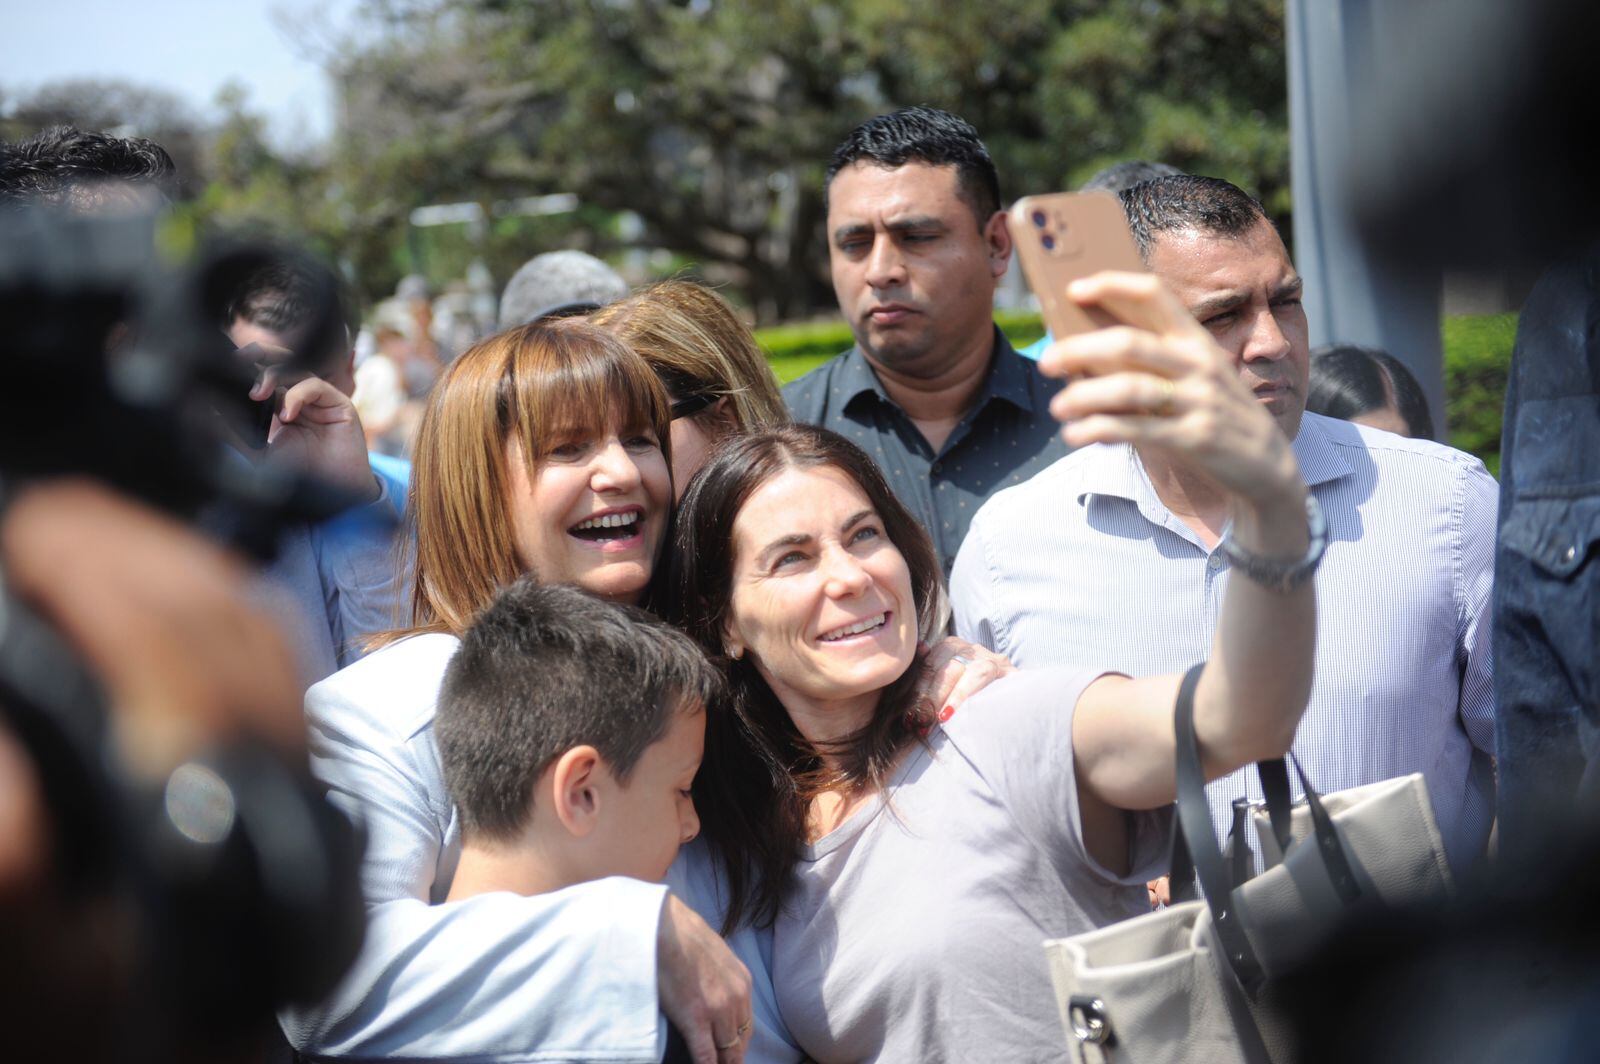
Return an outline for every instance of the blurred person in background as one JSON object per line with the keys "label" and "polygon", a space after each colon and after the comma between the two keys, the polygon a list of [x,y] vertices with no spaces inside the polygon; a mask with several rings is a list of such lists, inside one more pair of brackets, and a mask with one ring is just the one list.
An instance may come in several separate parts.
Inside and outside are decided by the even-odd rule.
{"label": "blurred person in background", "polygon": [[713,447],[733,433],[761,430],[788,423],[789,417],[776,379],[750,329],[720,295],[699,283],[668,279],[594,312],[590,320],[619,336],[651,365],[663,382],[672,405],[671,443],[675,492],[679,499]]}
{"label": "blurred person in background", "polygon": [[61,208],[83,213],[106,211],[146,212],[170,205],[178,187],[178,176],[170,155],[157,143],[144,138],[123,138],[56,125],[20,142],[0,145],[0,209],[29,205]]}
{"label": "blurred person in background", "polygon": [[399,352],[399,363],[409,396],[415,398],[425,397],[446,361],[433,333],[434,319],[432,291],[427,279],[416,273],[404,277],[398,282],[395,294],[389,302],[400,311],[395,317],[396,324],[405,323],[399,330],[406,342]]}
{"label": "blurred person in background", "polygon": [[[324,660],[322,630],[339,669],[360,657],[366,637],[395,627],[406,592],[395,548],[408,491],[409,465],[405,461],[369,451],[365,457],[378,492],[372,502],[306,528],[304,537],[287,534],[269,573],[293,593],[304,617],[299,626],[303,640],[317,645],[307,653]],[[333,272],[310,258],[286,256],[251,273],[230,297],[225,313],[227,335],[242,348],[290,349],[308,334],[318,292],[339,295],[341,286]],[[310,352],[312,370],[348,398],[355,390],[354,352],[340,301],[339,320],[323,351]],[[307,577],[314,571],[318,578],[313,585]]]}
{"label": "blurred person in background", "polygon": [[1507,392],[1502,446],[1501,521],[1496,563],[1496,687],[1499,698],[1500,855],[1515,874],[1545,868],[1549,857],[1572,852],[1600,820],[1600,471],[1600,255],[1599,244],[1549,270],[1535,286],[1520,314]]}
{"label": "blurred person in background", "polygon": [[1012,246],[994,163],[974,128],[956,115],[932,108],[914,107],[872,118],[849,133],[830,159],[825,179],[826,221],[832,279],[839,306],[855,337],[855,347],[783,388],[794,421],[832,429],[864,449],[883,470],[894,490],[932,538],[947,578],[974,512],[995,492],[1025,480],[1067,452],[1047,405],[1062,385],[1043,376],[1032,361],[1019,357],[993,320],[994,292],[1010,261]]}
{"label": "blurred person in background", "polygon": [[578,250],[562,250],[537,255],[523,264],[509,280],[501,297],[499,316],[500,329],[506,329],[548,317],[563,317],[589,313],[628,295],[627,284],[617,272],[598,258]]}
{"label": "blurred person in background", "polygon": [[375,326],[363,323],[353,342],[353,378],[355,386],[352,398],[361,418],[369,452],[404,460],[409,456],[410,438],[414,435],[415,421],[420,412],[412,413],[398,366],[380,348]]}
{"label": "blurred person in background", "polygon": [[426,397],[415,397],[410,393],[405,370],[412,348],[409,332],[415,327],[404,308],[393,300],[384,300],[373,309],[365,331],[370,339],[370,350],[359,354],[355,369],[356,390],[352,398],[365,419],[369,411],[376,416],[366,431],[370,450],[402,458],[409,458]]}
{"label": "blurred person in background", "polygon": [[1382,350],[1348,344],[1322,346],[1312,352],[1306,409],[1316,413],[1419,439],[1434,439],[1434,424],[1419,382],[1403,363]]}
{"label": "blurred person in background", "polygon": [[[351,503],[335,533],[329,524],[292,523],[280,531],[277,556],[264,573],[268,594],[275,598],[306,687],[361,655],[357,637],[393,624],[368,591],[393,579],[392,540],[404,494],[372,470],[359,417],[346,389],[351,387],[348,341],[312,358],[340,384],[315,376],[281,380],[273,365],[291,354],[279,344],[291,326],[307,328],[314,288],[324,285],[338,315],[338,288],[330,272],[254,277],[231,299],[217,327],[246,341],[242,355],[260,367],[250,398],[274,404],[276,411],[264,441],[238,442],[237,456],[252,461],[267,455],[349,492]],[[31,139],[0,149],[0,201],[13,206],[55,207],[79,213],[111,210],[145,212],[166,206],[178,180],[169,155],[153,142],[55,126]],[[353,590],[342,606],[340,584]],[[346,619],[360,619],[351,631]]]}
{"label": "blurred person in background", "polygon": [[1105,191],[1116,195],[1142,182],[1180,174],[1180,169],[1167,163],[1138,159],[1130,159],[1111,164],[1096,172],[1080,186],[1080,191]]}

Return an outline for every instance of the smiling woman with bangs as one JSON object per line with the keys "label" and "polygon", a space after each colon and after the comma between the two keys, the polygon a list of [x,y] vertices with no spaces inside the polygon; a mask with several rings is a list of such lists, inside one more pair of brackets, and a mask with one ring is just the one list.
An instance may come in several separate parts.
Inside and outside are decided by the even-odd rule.
{"label": "smiling woman with bangs", "polygon": [[671,510],[667,399],[656,377],[638,356],[607,333],[577,321],[524,325],[485,340],[455,360],[435,387],[416,442],[410,509],[416,533],[415,581],[410,626],[389,639],[426,632],[461,633],[498,588],[530,570],[547,582],[568,582],[616,602],[639,603],[645,595]]}
{"label": "smiling woman with bangs", "polygon": [[[1081,933],[1148,910],[1145,881],[1165,874],[1175,785],[1174,707],[1182,675],[1131,678],[1094,667],[1022,670],[995,680],[956,715],[931,713],[910,696],[917,645],[939,626],[940,570],[930,539],[861,448],[827,429],[793,425],[728,442],[697,475],[680,504],[669,563],[678,621],[727,672],[734,710],[708,719],[705,764],[694,785],[703,835],[726,868],[732,898],[727,919],[772,928],[771,971],[777,1005],[798,1045],[814,1061],[1057,1060],[1065,1053],[1042,941]],[[1226,548],[1231,565],[1211,654],[1194,687],[1193,724],[1207,778],[1284,753],[1310,694],[1316,613],[1310,579],[1327,536],[1285,436],[1203,329],[1166,290],[1147,276],[1105,273],[1081,284],[1083,296],[1142,326],[1085,334],[1057,343],[1046,358],[1073,379],[1052,404],[1071,444],[1130,442],[1180,451],[1230,496],[1233,521]],[[1092,558],[1060,557],[1062,567],[1095,564]]]}

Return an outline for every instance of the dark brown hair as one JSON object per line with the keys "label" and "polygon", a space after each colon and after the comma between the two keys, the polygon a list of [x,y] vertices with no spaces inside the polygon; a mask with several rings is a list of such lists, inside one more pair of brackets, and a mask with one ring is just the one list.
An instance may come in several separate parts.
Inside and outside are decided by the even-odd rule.
{"label": "dark brown hair", "polygon": [[1218,178],[1180,173],[1144,181],[1121,191],[1119,197],[1140,254],[1148,262],[1153,246],[1162,233],[1191,230],[1218,237],[1242,237],[1262,221],[1275,228],[1260,202],[1235,185]]}
{"label": "dark brown hair", "polygon": [[[705,761],[694,788],[704,834],[728,870],[730,900],[724,927],[728,931],[747,918],[764,927],[775,919],[806,834],[807,803],[826,788],[882,788],[899,754],[929,720],[927,707],[915,704],[916,667],[911,668],[883,690],[871,721],[860,731],[822,749],[805,739],[749,659],[729,660],[722,647],[734,581],[734,526],[738,515],[756,490],[786,470],[833,467],[850,476],[868,497],[891,544],[901,552],[909,569],[920,637],[929,640],[937,626],[941,599],[940,568],[927,533],[893,493],[871,458],[843,437],[822,428],[794,425],[732,439],[719,449],[694,481],[680,506],[666,580],[676,620],[728,674],[732,713],[713,715],[708,722]],[[842,763],[836,772],[823,767],[824,752]]]}
{"label": "dark brown hair", "polygon": [[576,745],[593,745],[623,785],[645,750],[663,737],[675,712],[697,712],[718,703],[724,680],[696,645],[680,631],[639,608],[601,600],[569,585],[539,585],[533,577],[524,577],[502,590],[467,630],[446,671],[439,695],[435,729],[444,780],[459,812],[464,838],[514,843],[532,815],[535,785],[545,768]]}

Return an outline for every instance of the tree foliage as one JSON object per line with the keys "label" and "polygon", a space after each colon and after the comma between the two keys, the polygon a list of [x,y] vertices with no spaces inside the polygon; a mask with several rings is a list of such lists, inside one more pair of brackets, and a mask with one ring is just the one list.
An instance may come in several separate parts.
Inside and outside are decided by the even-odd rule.
{"label": "tree foliage", "polygon": [[1007,196],[1074,185],[1107,162],[1141,156],[1227,177],[1257,191],[1280,217],[1287,209],[1287,116],[1282,0],[933,0],[910,6],[894,0],[687,0],[447,0],[404,4],[392,0],[369,7],[376,32],[348,48],[340,66],[347,112],[336,164],[345,181],[360,181],[359,213],[367,233],[392,238],[408,209],[421,203],[570,191],[603,211],[634,211],[647,223],[649,239],[726,272],[769,320],[829,306],[821,174],[833,146],[857,121],[897,106],[925,102],[963,114],[979,129],[997,159]]}
{"label": "tree foliage", "polygon": [[[833,307],[823,232],[822,175],[831,150],[850,128],[871,115],[916,102],[943,107],[972,120],[997,160],[1006,197],[1075,186],[1104,164],[1137,156],[1227,178],[1257,193],[1281,223],[1288,212],[1288,152],[1283,0],[887,0],[368,0],[356,29],[319,48],[338,85],[341,113],[333,142],[321,153],[297,155],[271,143],[241,90],[224,90],[218,119],[202,124],[170,95],[121,83],[65,82],[7,102],[0,135],[13,138],[54,120],[151,136],[174,153],[194,200],[188,209],[200,220],[298,237],[346,263],[368,295],[378,296],[418,265],[444,281],[481,253],[502,282],[527,256],[562,245],[608,254],[636,245],[668,249],[657,270],[689,265],[747,297],[763,321],[804,317]],[[462,201],[482,203],[491,224],[472,242],[459,227],[417,231],[407,220],[417,206]],[[583,205],[571,215],[528,218],[495,205],[547,193],[575,193]],[[643,220],[642,235],[617,224],[625,211]]]}

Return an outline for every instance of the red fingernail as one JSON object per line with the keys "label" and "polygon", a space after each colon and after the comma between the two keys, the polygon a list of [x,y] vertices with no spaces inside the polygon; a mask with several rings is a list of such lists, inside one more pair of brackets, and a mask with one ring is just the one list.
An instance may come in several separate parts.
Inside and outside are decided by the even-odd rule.
{"label": "red fingernail", "polygon": [[950,705],[946,705],[940,711],[938,715],[938,719],[941,723],[949,720],[953,715],[955,711],[954,707]]}

